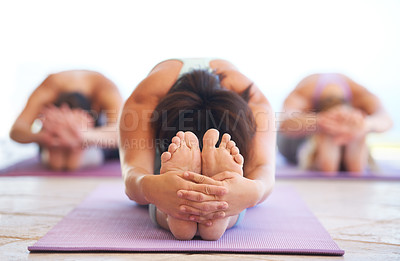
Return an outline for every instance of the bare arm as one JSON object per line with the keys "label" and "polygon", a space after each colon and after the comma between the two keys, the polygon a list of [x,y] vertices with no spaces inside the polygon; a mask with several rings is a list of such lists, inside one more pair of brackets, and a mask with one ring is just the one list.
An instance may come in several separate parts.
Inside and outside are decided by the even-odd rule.
{"label": "bare arm", "polygon": [[275,181],[275,157],[276,135],[275,117],[274,112],[268,100],[254,83],[239,71],[234,65],[226,61],[220,60],[222,68],[219,71],[223,73],[226,77],[221,84],[238,93],[243,92],[247,87],[251,85],[251,90],[249,104],[255,118],[257,130],[254,137],[253,137],[249,151],[249,155],[245,161],[244,170],[244,177],[252,181],[254,186],[248,192],[254,197],[247,197],[253,199],[248,203],[253,206],[264,201],[271,192]]}
{"label": "bare arm", "polygon": [[23,110],[14,123],[10,131],[10,137],[15,141],[21,143],[29,143],[34,142],[41,143],[41,133],[34,133],[31,131],[31,127],[34,121],[34,120],[38,118],[41,111],[46,105],[54,101],[56,96],[56,93],[51,87],[54,81],[54,76],[51,75],[44,80],[41,85],[36,88],[29,98]]}
{"label": "bare arm", "polygon": [[349,80],[353,92],[354,106],[360,109],[366,113],[365,124],[366,129],[365,130],[366,133],[373,132],[383,132],[388,130],[393,126],[393,122],[389,114],[383,106],[378,97],[362,86],[358,84],[351,80]]}
{"label": "bare arm", "polygon": [[216,201],[214,195],[223,194],[226,190],[223,186],[216,187],[217,183],[209,178],[209,184],[196,184],[182,178],[183,173],[170,173],[162,175],[154,175],[155,140],[153,131],[151,128],[151,115],[158,103],[159,99],[172,85],[175,81],[178,72],[171,71],[167,68],[166,70],[156,71],[141,82],[131,96],[126,102],[121,114],[119,125],[120,149],[122,173],[125,184],[125,190],[128,197],[140,204],[154,204],[162,211],[167,214],[179,219],[189,220],[189,215],[181,212],[180,206],[188,200],[178,199],[177,192],[180,189],[187,189],[212,194],[210,195],[204,194],[204,198],[209,200],[198,208],[204,206],[208,213],[212,213],[218,211],[218,205],[223,202]]}
{"label": "bare arm", "polygon": [[83,135],[84,144],[91,145],[95,145],[100,147],[113,148],[118,148],[118,119],[119,115],[122,105],[122,98],[120,94],[116,85],[111,81],[102,75],[97,73],[94,80],[93,80],[95,85],[93,99],[95,99],[99,105],[101,113],[105,114],[107,120],[105,125],[90,129],[84,130]]}
{"label": "bare arm", "polygon": [[213,178],[219,181],[224,181],[228,182],[228,193],[220,199],[228,201],[229,208],[225,215],[229,216],[234,215],[239,213],[246,208],[252,207],[264,201],[272,191],[275,181],[275,161],[276,133],[274,113],[268,101],[255,85],[254,87],[257,93],[250,100],[249,105],[253,112],[256,121],[257,129],[250,146],[249,153],[244,166],[244,177],[239,177],[231,173],[216,174]]}
{"label": "bare arm", "polygon": [[279,116],[279,123],[280,121],[279,131],[283,132],[286,135],[294,137],[300,137],[309,135],[314,134],[317,130],[317,114],[311,111],[309,99],[302,93],[297,89],[293,90],[285,100],[282,111]]}
{"label": "bare arm", "polygon": [[248,163],[245,164],[244,173],[245,177],[256,182],[257,186],[256,192],[257,192],[253,206],[264,201],[272,191],[275,181],[275,158],[276,136],[276,130],[274,113],[269,103],[266,100],[265,103],[251,106],[256,119],[257,129],[255,136],[253,139],[250,153]]}
{"label": "bare arm", "polygon": [[154,110],[154,106],[155,105],[137,102],[132,95],[126,102],[122,112],[119,124],[121,165],[123,178],[126,186],[126,193],[129,198],[140,204],[147,204],[151,203],[147,200],[141,183],[144,176],[154,174],[154,166],[155,148],[151,145],[153,142],[153,136],[150,127],[150,122],[143,118],[145,113]]}

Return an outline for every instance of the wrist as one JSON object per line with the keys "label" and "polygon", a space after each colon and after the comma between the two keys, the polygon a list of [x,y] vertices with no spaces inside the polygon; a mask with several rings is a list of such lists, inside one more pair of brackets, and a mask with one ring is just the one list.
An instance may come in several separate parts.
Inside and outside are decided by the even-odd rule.
{"label": "wrist", "polygon": [[36,143],[41,146],[46,147],[52,146],[51,142],[52,140],[50,135],[46,132],[40,131],[42,132],[36,133],[31,133],[33,134],[29,135],[29,139],[32,140],[30,141]]}
{"label": "wrist", "polygon": [[147,181],[149,175],[135,176],[126,175],[124,179],[125,187],[125,193],[129,199],[141,205],[145,205],[151,203],[149,199],[147,201],[148,195],[145,194],[147,191],[148,182]]}
{"label": "wrist", "polygon": [[265,185],[259,180],[252,180],[253,184],[253,188],[251,191],[253,192],[251,198],[248,208],[253,207],[262,201],[264,195],[265,189]]}
{"label": "wrist", "polygon": [[153,184],[153,178],[156,176],[152,175],[144,175],[140,177],[139,177],[136,182],[140,192],[146,202],[145,204],[153,203],[151,193],[151,184]]}
{"label": "wrist", "polygon": [[373,129],[372,122],[369,116],[366,116],[364,119],[364,134],[368,134],[368,133],[372,132]]}
{"label": "wrist", "polygon": [[40,145],[42,145],[43,141],[42,137],[41,136],[40,132],[38,133],[31,133],[30,136],[31,141]]}

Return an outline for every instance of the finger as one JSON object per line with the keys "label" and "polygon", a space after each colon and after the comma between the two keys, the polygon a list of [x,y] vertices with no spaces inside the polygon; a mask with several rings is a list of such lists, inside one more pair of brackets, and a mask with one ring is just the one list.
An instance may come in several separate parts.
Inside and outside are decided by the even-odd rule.
{"label": "finger", "polygon": [[217,192],[219,193],[212,194],[208,194],[200,192],[189,190],[178,190],[177,193],[177,197],[180,198],[192,201],[199,202],[210,201],[214,201],[218,200],[218,197],[221,196],[225,195],[227,190],[224,188],[220,191]]}
{"label": "finger", "polygon": [[221,183],[216,181],[212,178],[193,172],[189,171],[185,171],[183,174],[183,178],[186,180],[187,180],[200,184],[218,185],[222,185]]}
{"label": "finger", "polygon": [[[201,210],[188,206],[181,206],[180,209],[181,212],[187,214],[198,216],[204,216],[211,213],[215,213],[213,212],[208,212]],[[226,214],[222,211],[219,211],[219,216],[224,217],[225,215]]]}
{"label": "finger", "polygon": [[221,211],[213,213],[211,213],[205,216],[191,215],[189,217],[190,220],[193,221],[200,223],[207,223],[207,221],[218,219],[226,218],[224,217],[226,216],[225,212]]}
{"label": "finger", "polygon": [[188,201],[184,203],[186,204],[180,206],[180,211],[183,213],[195,215],[200,215],[202,216],[207,215],[214,212],[222,211],[228,209],[228,203],[224,201],[214,201],[200,202]]}
{"label": "finger", "polygon": [[236,173],[227,171],[223,171],[223,172],[215,174],[213,177],[214,180],[217,181],[222,181],[227,179],[234,178],[236,174],[237,176],[238,174]]}
{"label": "finger", "polygon": [[186,217],[185,218],[184,220],[190,221],[194,221],[200,224],[207,226],[212,226],[213,224],[213,220],[207,219],[202,218],[198,216],[191,215]]}
{"label": "finger", "polygon": [[68,104],[64,103],[62,103],[60,107],[60,108],[62,112],[66,112],[67,113],[71,111],[70,106],[69,108]]}
{"label": "finger", "polygon": [[338,121],[337,123],[337,120],[335,120],[328,118],[322,118],[324,119],[319,119],[319,124],[326,125],[337,125]]}
{"label": "finger", "polygon": [[207,195],[216,196],[221,196],[226,194],[228,189],[221,185],[217,185],[199,184],[193,184],[195,185],[191,185],[191,189],[188,190],[193,191],[194,191],[202,193]]}

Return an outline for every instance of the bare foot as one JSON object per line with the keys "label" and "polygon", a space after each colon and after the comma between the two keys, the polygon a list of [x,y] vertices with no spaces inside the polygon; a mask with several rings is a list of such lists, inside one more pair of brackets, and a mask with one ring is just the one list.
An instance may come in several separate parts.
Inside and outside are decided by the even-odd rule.
{"label": "bare foot", "polygon": [[192,171],[197,173],[201,173],[201,154],[198,140],[195,134],[189,131],[185,132],[179,131],[176,135],[172,140],[172,142],[169,146],[168,151],[163,153],[161,156],[161,166],[160,173],[162,174],[169,171]]}
{"label": "bare foot", "polygon": [[[202,163],[202,174],[210,177],[215,175],[224,171],[231,171],[243,175],[243,165],[244,161],[243,157],[239,152],[239,150],[236,146],[234,141],[232,141],[230,135],[226,133],[222,136],[220,144],[218,148],[215,148],[219,138],[219,132],[215,129],[209,129],[205,134],[203,138]],[[198,226],[200,236],[205,240],[217,240],[225,233],[226,229],[232,227],[236,222],[238,217],[237,215],[213,221],[213,226],[207,226],[200,224]]]}
{"label": "bare foot", "polygon": [[[185,132],[179,131],[172,140],[167,152],[164,152],[161,156],[161,165],[160,174],[168,175],[167,172],[172,171],[178,171],[183,173],[185,171],[192,171],[197,173],[201,173],[201,154],[197,137],[191,132]],[[197,231],[197,222],[180,220],[164,214],[158,216],[166,216],[166,220],[169,229],[178,240],[189,240],[193,238]]]}
{"label": "bare foot", "polygon": [[226,133],[222,136],[221,142],[218,148],[215,148],[219,138],[219,134],[218,130],[214,129],[209,129],[205,134],[203,138],[202,163],[202,174],[210,177],[221,172],[226,171],[230,171],[238,173],[243,175],[243,165],[244,161],[243,156],[239,153],[239,149],[236,147],[235,142],[231,140],[231,136]]}

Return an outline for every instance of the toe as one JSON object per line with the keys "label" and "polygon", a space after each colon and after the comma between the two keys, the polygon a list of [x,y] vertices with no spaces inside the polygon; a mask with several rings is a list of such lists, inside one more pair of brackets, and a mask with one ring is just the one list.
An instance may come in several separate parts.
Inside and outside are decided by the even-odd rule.
{"label": "toe", "polygon": [[189,131],[188,131],[186,132],[185,133],[185,141],[187,146],[192,149],[196,149],[199,148],[199,142],[197,136],[193,133]]}
{"label": "toe", "polygon": [[175,143],[171,143],[169,146],[168,151],[169,152],[172,154],[176,151],[178,147]]}
{"label": "toe", "polygon": [[177,144],[175,145],[179,146],[181,142],[181,140],[178,136],[174,136],[171,141],[173,142],[171,143]]}
{"label": "toe", "polygon": [[177,136],[180,140],[180,143],[178,144],[182,145],[185,144],[185,133],[183,131],[179,131],[178,133],[177,131],[176,138]]}
{"label": "toe", "polygon": [[230,140],[227,144],[226,146],[228,150],[230,150],[237,145],[235,143],[233,140]]}
{"label": "toe", "polygon": [[235,155],[239,154],[239,149],[235,146],[231,148],[231,155]]}
{"label": "toe", "polygon": [[170,152],[164,152],[161,156],[161,162],[164,163],[168,161],[170,158],[171,160],[171,156],[172,156]]}
{"label": "toe", "polygon": [[219,147],[220,148],[227,148],[227,145],[231,138],[231,137],[228,133],[224,133],[221,139],[221,141]]}
{"label": "toe", "polygon": [[219,131],[215,129],[209,129],[204,135],[203,140],[203,144],[205,148],[215,148],[216,143],[217,144],[219,137]]}
{"label": "toe", "polygon": [[242,155],[241,154],[238,154],[234,155],[234,158],[235,162],[241,165],[243,165],[244,161],[244,159]]}
{"label": "toe", "polygon": [[184,139],[184,132],[182,131],[178,131],[180,132],[177,132],[176,136],[180,138],[180,139]]}

